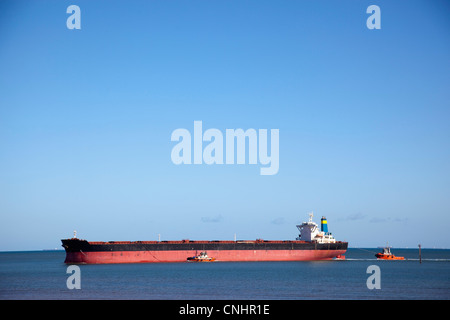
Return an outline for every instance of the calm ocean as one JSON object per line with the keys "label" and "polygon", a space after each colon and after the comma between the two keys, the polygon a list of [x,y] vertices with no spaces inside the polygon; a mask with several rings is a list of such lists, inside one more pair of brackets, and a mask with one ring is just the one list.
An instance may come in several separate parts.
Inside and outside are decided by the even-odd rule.
{"label": "calm ocean", "polygon": [[[218,300],[241,300],[348,299],[352,300],[361,299],[421,299],[446,300],[450,298],[450,249],[422,249],[422,263],[419,263],[418,249],[391,249],[395,255],[405,257],[407,261],[379,261],[373,256],[379,249],[360,249],[352,248],[347,251],[345,261],[300,262],[239,262],[136,264],[80,265],[80,279],[81,289],[68,289],[66,283],[69,276],[66,272],[68,266],[63,263],[65,256],[65,251],[0,252],[0,299],[111,299]],[[371,264],[380,267],[380,289],[368,289],[366,282],[371,275],[366,271]]]}

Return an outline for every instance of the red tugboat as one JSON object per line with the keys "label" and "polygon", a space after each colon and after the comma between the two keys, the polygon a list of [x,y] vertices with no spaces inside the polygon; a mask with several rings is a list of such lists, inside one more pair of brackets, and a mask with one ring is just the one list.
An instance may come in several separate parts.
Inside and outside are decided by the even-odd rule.
{"label": "red tugboat", "polygon": [[390,250],[390,247],[383,247],[383,252],[382,252],[375,254],[376,258],[382,260],[404,260],[404,257],[398,257],[392,254]]}

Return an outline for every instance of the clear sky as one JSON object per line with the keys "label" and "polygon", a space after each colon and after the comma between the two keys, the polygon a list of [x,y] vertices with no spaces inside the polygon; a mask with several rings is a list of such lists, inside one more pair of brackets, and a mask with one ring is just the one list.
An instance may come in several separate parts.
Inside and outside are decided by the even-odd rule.
{"label": "clear sky", "polygon": [[[450,247],[450,5],[448,1],[354,1],[197,0],[143,1],[5,1],[0,1],[0,250],[26,250],[60,248],[60,239],[71,237],[75,229],[78,237],[93,241],[138,240],[171,240],[188,239],[207,240],[237,239],[296,239],[296,225],[307,219],[312,210],[318,223],[322,214],[328,218],[329,231],[354,247],[378,247],[388,243],[395,247]],[[192,131],[195,120],[202,120],[204,130],[214,128],[224,131],[229,128],[280,129],[279,173],[271,176],[259,175],[261,165],[175,165],[171,160],[171,133],[179,127]],[[81,8],[81,30],[68,30],[66,7],[74,4]],[[381,8],[381,29],[368,30],[366,7],[374,4]]]}

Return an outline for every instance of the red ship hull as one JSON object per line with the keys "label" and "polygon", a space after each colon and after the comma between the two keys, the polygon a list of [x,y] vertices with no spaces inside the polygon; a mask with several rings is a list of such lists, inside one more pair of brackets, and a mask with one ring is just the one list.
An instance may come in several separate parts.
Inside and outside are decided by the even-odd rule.
{"label": "red ship hull", "polygon": [[[320,260],[329,260],[345,253],[347,248],[347,243],[340,243],[325,245],[306,243],[296,241],[282,242],[247,242],[244,244],[230,242],[206,243],[197,248],[192,248],[194,242],[183,243],[179,242],[168,244],[146,244],[155,250],[138,250],[139,246],[138,244],[128,242],[119,244],[116,242],[112,244],[102,243],[96,247],[97,243],[90,243],[84,240],[72,239],[63,241],[66,251],[66,256],[65,263],[70,264],[94,264],[117,263],[147,263],[170,262],[186,262],[188,257],[196,256],[200,250],[205,251],[205,247],[210,246],[207,250],[208,256],[215,258],[215,261],[297,261]],[[182,246],[186,247],[190,246],[189,250],[184,250]],[[126,246],[125,250],[121,250],[121,246]]]}
{"label": "red ship hull", "polygon": [[[67,253],[65,263],[84,264],[121,263],[145,263],[168,262],[186,262],[186,257],[195,255],[197,251],[119,251],[115,252],[77,252]],[[282,250],[247,252],[246,250],[221,251],[208,251],[208,255],[215,257],[216,261],[297,261],[320,260],[329,260],[344,253],[346,250],[324,250],[316,251],[308,250],[295,252]]]}

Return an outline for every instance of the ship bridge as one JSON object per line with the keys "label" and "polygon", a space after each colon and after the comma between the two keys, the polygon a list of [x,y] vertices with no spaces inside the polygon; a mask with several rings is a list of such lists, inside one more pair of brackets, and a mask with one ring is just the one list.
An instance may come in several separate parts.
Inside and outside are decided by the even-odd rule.
{"label": "ship bridge", "polygon": [[336,241],[330,232],[328,232],[327,221],[325,217],[322,217],[321,224],[321,230],[319,231],[318,225],[312,220],[314,215],[312,211],[309,215],[309,221],[305,222],[297,226],[300,233],[296,239],[298,240],[311,242],[324,243],[335,243]]}

